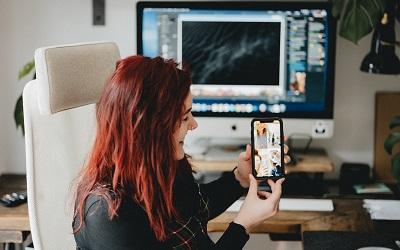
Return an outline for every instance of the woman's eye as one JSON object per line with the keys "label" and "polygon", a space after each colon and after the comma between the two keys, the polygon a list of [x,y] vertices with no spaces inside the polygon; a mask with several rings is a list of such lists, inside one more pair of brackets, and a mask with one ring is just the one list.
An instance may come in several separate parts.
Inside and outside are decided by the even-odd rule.
{"label": "woman's eye", "polygon": [[183,121],[188,121],[189,117],[185,117],[184,116]]}

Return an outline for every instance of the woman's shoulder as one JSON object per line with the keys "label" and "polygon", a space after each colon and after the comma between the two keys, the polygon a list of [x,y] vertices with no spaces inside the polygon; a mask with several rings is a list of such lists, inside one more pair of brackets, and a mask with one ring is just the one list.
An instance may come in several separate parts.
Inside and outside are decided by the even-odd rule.
{"label": "woman's shoulder", "polygon": [[[110,217],[109,211],[114,210],[110,208],[117,198],[117,195],[111,189],[107,188],[99,192],[93,192],[89,194],[86,200],[85,207],[85,220],[91,219],[95,218]],[[137,215],[141,218],[144,213],[144,211],[139,204],[134,201],[132,197],[126,194],[123,194],[118,197],[121,199],[121,204],[116,211],[116,216],[112,216],[115,218],[123,217],[127,216],[134,217]]]}
{"label": "woman's shoulder", "polygon": [[[94,189],[86,198],[83,213],[83,231],[87,232],[100,229],[104,230],[108,229],[112,230],[119,229],[139,227],[148,227],[149,223],[145,212],[139,204],[135,202],[130,195],[123,194],[119,196],[110,188],[105,186],[103,187]],[[81,224],[79,216],[77,216],[74,220],[73,226],[74,228]],[[120,204],[117,209],[114,208],[114,204]],[[120,201],[117,201],[119,197]]]}
{"label": "woman's shoulder", "polygon": [[[78,246],[85,246],[91,249],[102,249],[106,246],[112,246],[113,249],[121,249],[115,246],[137,246],[141,244],[158,244],[151,229],[146,215],[143,209],[127,195],[123,196],[121,204],[115,216],[111,217],[109,213],[110,203],[107,194],[91,193],[86,200],[84,219],[84,223],[81,229],[74,235]],[[77,221],[74,221],[74,226],[77,226]],[[120,248],[123,249],[130,249],[129,248]]]}

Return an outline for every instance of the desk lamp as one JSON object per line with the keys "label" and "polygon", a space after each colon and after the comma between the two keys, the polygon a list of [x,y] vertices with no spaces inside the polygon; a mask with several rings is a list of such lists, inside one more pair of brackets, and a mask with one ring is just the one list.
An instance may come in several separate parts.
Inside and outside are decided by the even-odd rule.
{"label": "desk lamp", "polygon": [[386,7],[385,11],[381,20],[376,26],[373,35],[371,43],[371,49],[369,53],[364,58],[360,67],[360,70],[368,73],[383,74],[400,74],[400,61],[395,52],[396,39],[395,30],[395,9],[396,11],[395,1],[389,0]]}

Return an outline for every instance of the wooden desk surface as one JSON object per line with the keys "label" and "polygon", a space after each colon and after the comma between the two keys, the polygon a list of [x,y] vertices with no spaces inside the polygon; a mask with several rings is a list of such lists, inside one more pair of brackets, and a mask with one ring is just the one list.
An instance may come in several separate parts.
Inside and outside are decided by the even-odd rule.
{"label": "wooden desk surface", "polygon": [[[348,200],[339,199],[337,200],[333,200],[335,209],[333,212],[322,212],[280,211],[273,217],[265,221],[250,232],[254,233],[301,233],[305,231],[373,231],[373,225],[368,213],[362,208],[362,200]],[[237,213],[230,212],[226,212],[208,222],[208,231],[212,232],[219,231],[225,231],[229,224],[235,217]]]}
{"label": "wooden desk surface", "polygon": [[[298,154],[298,161],[296,165],[285,165],[285,173],[303,172],[312,173],[325,173],[332,172],[334,169],[333,163],[324,150],[305,154]],[[191,162],[193,166],[195,171],[206,171],[210,172],[215,171],[231,171],[237,164],[237,158],[230,161],[213,161],[197,160],[193,159]]]}
{"label": "wooden desk surface", "polygon": [[[280,211],[273,217],[267,220],[252,230],[253,233],[301,233],[305,231],[372,231],[373,225],[368,214],[362,207],[362,200],[350,199],[333,199],[335,210],[332,212],[312,212],[290,211]],[[0,206],[0,242],[22,242],[23,236],[23,231],[30,231],[27,204],[22,205],[14,208],[8,208]],[[208,222],[208,231],[212,232],[223,231],[227,228],[229,223],[235,218],[236,213],[226,212]],[[15,191],[15,186],[4,185],[4,181],[0,177],[0,193],[5,193],[11,191]]]}
{"label": "wooden desk surface", "polygon": [[[27,203],[11,208],[0,206],[0,242],[7,242],[22,243],[24,236],[24,232],[30,231]],[[0,195],[1,195],[15,191],[19,191],[26,190],[26,183],[25,176],[21,175],[2,175],[0,178]]]}
{"label": "wooden desk surface", "polygon": [[12,208],[8,208],[3,206],[0,206],[0,231],[3,230],[11,230],[26,231],[30,231],[30,228],[28,214],[28,210],[27,203],[26,203],[16,207]]}

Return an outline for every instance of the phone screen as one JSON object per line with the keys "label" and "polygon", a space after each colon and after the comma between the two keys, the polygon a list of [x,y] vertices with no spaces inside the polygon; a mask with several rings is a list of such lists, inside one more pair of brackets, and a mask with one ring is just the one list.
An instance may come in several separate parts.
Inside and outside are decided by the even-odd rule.
{"label": "phone screen", "polygon": [[252,129],[251,133],[252,143],[252,158],[253,174],[256,178],[263,179],[268,178],[277,179],[284,176],[283,129],[282,120],[279,118],[272,118],[268,119],[252,119]]}

